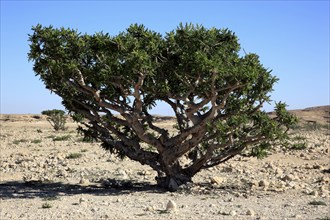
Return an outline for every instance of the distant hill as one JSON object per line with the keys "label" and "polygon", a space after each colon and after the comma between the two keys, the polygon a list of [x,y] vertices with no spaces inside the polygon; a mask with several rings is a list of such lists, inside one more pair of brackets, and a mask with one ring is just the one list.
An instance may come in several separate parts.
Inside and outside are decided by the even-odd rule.
{"label": "distant hill", "polygon": [[[300,119],[300,123],[307,123],[314,122],[322,125],[329,124],[330,124],[330,105],[326,105],[328,106],[319,106],[306,108],[304,109],[292,110],[288,111],[294,114]],[[31,122],[35,121],[46,120],[46,116],[42,115],[34,114],[0,114],[0,121],[6,121],[10,122],[21,121],[27,121]],[[175,120],[175,117],[171,116],[166,116],[154,115],[155,120],[158,122]],[[274,116],[274,112],[270,112],[269,114],[270,116]]]}
{"label": "distant hill", "polygon": [[[294,110],[290,110],[288,111],[296,115],[299,119],[300,123],[312,123],[314,122],[322,125],[329,124],[330,124],[330,105],[326,105],[328,106],[321,106],[311,107],[303,109]],[[270,116],[274,115],[274,112],[270,112],[269,114]]]}

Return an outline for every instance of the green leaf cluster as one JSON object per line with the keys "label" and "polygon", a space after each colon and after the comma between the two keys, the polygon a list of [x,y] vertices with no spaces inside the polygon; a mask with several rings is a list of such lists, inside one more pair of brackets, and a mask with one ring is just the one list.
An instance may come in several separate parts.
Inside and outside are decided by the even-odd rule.
{"label": "green leaf cluster", "polygon": [[[257,54],[251,53],[240,55],[241,48],[235,33],[227,29],[209,28],[199,25],[181,24],[174,30],[162,35],[139,24],[133,24],[126,30],[114,36],[101,32],[92,35],[79,33],[77,30],[38,25],[32,28],[33,33],[29,37],[30,45],[29,60],[34,62],[34,70],[49,89],[62,97],[64,105],[75,120],[87,126],[86,130],[80,129],[86,136],[102,139],[104,148],[123,156],[127,155],[136,160],[147,157],[157,159],[162,158],[152,153],[145,152],[138,142],[144,142],[154,147],[156,152],[160,154],[177,147],[176,156],[189,152],[201,161],[206,163],[205,167],[215,165],[247,149],[251,149],[251,155],[262,157],[275,141],[287,139],[287,132],[298,120],[286,111],[286,103],[278,102],[275,109],[276,117],[272,118],[262,110],[263,104],[271,102],[270,95],[278,78],[272,75],[270,70],[262,65]],[[160,101],[168,104],[173,110],[177,118],[177,134],[170,138],[168,132],[156,126],[148,111]],[[201,163],[191,169],[198,170]],[[161,161],[155,167],[165,164]],[[117,112],[121,117],[114,116]],[[169,163],[174,162],[168,159]]]}

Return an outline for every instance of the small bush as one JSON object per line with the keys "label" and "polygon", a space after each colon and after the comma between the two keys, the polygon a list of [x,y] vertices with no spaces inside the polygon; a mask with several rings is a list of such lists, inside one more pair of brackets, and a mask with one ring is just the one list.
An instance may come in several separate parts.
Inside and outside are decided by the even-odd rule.
{"label": "small bush", "polygon": [[66,121],[65,112],[62,110],[52,109],[54,110],[48,110],[42,111],[43,116],[44,115],[48,115],[47,120],[52,126],[55,130],[55,131],[64,130],[65,130],[65,125]]}
{"label": "small bush", "polygon": [[258,145],[260,146],[254,147],[251,151],[251,152],[249,156],[256,157],[259,159],[261,159],[267,157],[269,149],[270,149],[271,145],[267,143],[263,144]]}
{"label": "small bush", "polygon": [[15,140],[14,139],[13,144],[18,145],[16,144],[28,142],[28,140],[26,139],[18,139],[20,140]]}
{"label": "small bush", "polygon": [[296,150],[302,150],[307,148],[307,144],[305,142],[301,142],[299,143],[294,143],[291,148],[291,149]]}
{"label": "small bush", "polygon": [[43,118],[39,115],[35,115],[33,116],[32,117],[32,118],[37,119],[37,120]]}
{"label": "small bush", "polygon": [[71,153],[65,158],[70,159],[76,159],[82,157],[82,154],[80,153]]}
{"label": "small bush", "polygon": [[42,206],[43,209],[51,208],[52,206],[52,205],[46,202],[47,203],[43,203]]}
{"label": "small bush", "polygon": [[42,140],[40,139],[34,139],[36,140],[32,140],[31,143],[36,144],[38,144],[42,142]]}

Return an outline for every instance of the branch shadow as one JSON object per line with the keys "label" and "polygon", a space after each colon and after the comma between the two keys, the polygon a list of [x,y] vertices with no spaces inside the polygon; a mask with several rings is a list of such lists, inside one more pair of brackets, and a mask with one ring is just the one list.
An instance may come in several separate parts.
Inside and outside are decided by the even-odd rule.
{"label": "branch shadow", "polygon": [[150,183],[141,183],[121,184],[109,186],[108,187],[95,184],[85,185],[73,184],[58,182],[44,182],[32,181],[28,182],[18,181],[9,181],[7,182],[0,182],[0,196],[3,200],[8,199],[27,199],[40,198],[68,196],[83,194],[88,194],[100,196],[122,195],[137,192],[160,193],[166,192],[165,190],[156,185],[150,185]]}

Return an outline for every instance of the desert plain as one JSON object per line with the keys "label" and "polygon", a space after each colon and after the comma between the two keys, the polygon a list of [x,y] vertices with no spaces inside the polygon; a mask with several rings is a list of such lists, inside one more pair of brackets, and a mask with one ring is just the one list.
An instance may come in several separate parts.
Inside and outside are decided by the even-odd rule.
{"label": "desert plain", "polygon": [[[66,131],[55,132],[44,116],[31,114],[23,115],[14,115],[2,114],[0,120],[0,219],[154,219],[286,219],[324,219],[330,220],[330,172],[329,119],[330,105],[291,111],[301,119],[298,127],[290,131],[294,139],[287,147],[275,146],[270,155],[263,159],[241,156],[237,156],[225,163],[202,171],[193,178],[194,183],[183,186],[176,192],[168,192],[156,186],[155,173],[151,168],[127,159],[120,159],[102,149],[99,142],[86,142],[76,133],[77,124],[68,119]],[[160,117],[159,122],[163,127],[171,129],[175,123],[172,117]]]}

